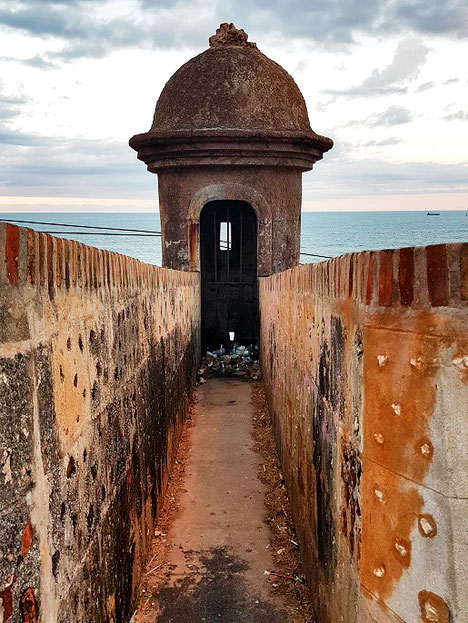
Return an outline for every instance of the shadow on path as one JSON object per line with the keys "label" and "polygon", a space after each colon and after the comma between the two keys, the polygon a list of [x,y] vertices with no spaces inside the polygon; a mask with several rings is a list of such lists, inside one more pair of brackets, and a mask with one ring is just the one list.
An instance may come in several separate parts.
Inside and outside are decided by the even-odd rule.
{"label": "shadow on path", "polygon": [[156,535],[153,553],[142,589],[141,605],[134,623],[288,623],[296,620],[291,613],[296,610],[284,595],[275,590],[275,578],[267,573],[274,567],[265,499],[266,488],[257,475],[263,458],[254,450],[253,427],[254,408],[252,384],[232,378],[212,378],[198,389],[198,400],[192,412],[193,425],[189,430],[187,443],[182,443],[183,472],[177,484],[171,482],[169,494],[176,506],[168,526],[161,526]]}

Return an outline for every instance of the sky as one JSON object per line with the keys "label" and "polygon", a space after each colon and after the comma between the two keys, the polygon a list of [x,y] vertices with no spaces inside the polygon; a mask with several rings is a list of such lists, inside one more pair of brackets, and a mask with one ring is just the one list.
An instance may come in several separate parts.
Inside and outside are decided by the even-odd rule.
{"label": "sky", "polygon": [[303,209],[307,211],[420,209],[427,210],[459,209],[468,211],[468,3],[464,0],[195,0],[1,0],[0,5],[0,211],[157,211],[157,177],[149,173],[127,144],[131,135],[149,130],[157,98],[167,80],[179,66],[208,47],[208,39],[222,22],[231,22],[244,29],[262,52],[283,66],[293,77],[304,94],[313,130],[334,139],[335,147],[303,177]]}

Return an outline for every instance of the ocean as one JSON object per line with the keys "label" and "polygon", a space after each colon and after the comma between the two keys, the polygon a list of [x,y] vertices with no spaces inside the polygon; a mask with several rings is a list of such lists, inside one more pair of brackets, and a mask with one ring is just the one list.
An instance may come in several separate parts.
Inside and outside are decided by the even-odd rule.
{"label": "ocean", "polygon": [[[302,213],[301,252],[334,257],[348,252],[410,246],[421,246],[430,244],[468,241],[468,214],[460,211],[446,211],[437,216],[428,216],[426,212],[417,211],[397,212],[344,212]],[[151,264],[161,265],[161,238],[156,236],[108,235],[95,231],[93,235],[86,234],[79,229],[73,230],[53,223],[61,223],[83,225],[90,227],[112,227],[160,231],[159,213],[9,213],[0,214],[0,220],[16,218],[28,221],[45,221],[51,225],[23,225],[40,231],[59,232],[60,237],[72,239],[100,248],[121,253]],[[322,259],[303,255],[300,263],[314,262]]]}

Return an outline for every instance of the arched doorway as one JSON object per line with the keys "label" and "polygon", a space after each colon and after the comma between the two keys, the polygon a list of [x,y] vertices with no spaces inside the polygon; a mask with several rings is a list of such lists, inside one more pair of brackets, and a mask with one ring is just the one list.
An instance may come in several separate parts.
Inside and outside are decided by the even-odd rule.
{"label": "arched doorway", "polygon": [[202,322],[202,346],[209,349],[218,348],[221,343],[226,347],[229,341],[229,332],[235,332],[235,341],[245,345],[256,344],[258,340],[258,293],[257,270],[257,217],[252,207],[247,202],[231,200],[216,200],[208,203],[203,207],[200,217],[200,243]]}

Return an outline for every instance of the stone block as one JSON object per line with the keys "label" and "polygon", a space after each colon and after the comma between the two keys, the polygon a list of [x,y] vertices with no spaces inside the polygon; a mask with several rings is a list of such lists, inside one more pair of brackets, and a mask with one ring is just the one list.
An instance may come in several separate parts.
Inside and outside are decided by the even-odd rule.
{"label": "stone block", "polygon": [[399,257],[399,283],[400,303],[404,306],[409,306],[412,304],[414,296],[413,282],[414,276],[414,269],[413,248],[409,247],[400,250]]}
{"label": "stone block", "polygon": [[431,245],[426,248],[427,283],[429,294],[429,299],[433,307],[448,305],[449,288],[446,245],[441,244],[439,245]]}
{"label": "stone block", "polygon": [[389,307],[392,303],[393,279],[393,250],[384,250],[379,252],[379,262],[378,285],[378,299],[379,305]]}
{"label": "stone block", "polygon": [[0,509],[10,506],[14,500],[23,497],[31,487],[33,483],[32,464],[33,435],[30,356],[20,354],[10,358],[0,358]]}

